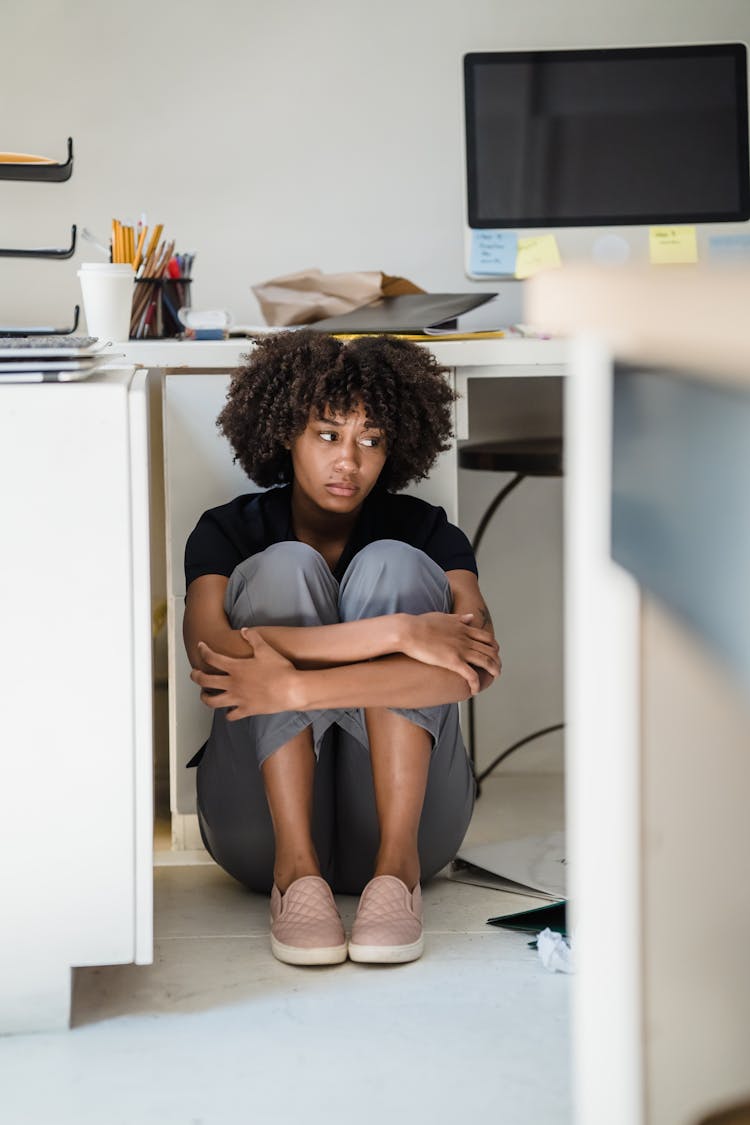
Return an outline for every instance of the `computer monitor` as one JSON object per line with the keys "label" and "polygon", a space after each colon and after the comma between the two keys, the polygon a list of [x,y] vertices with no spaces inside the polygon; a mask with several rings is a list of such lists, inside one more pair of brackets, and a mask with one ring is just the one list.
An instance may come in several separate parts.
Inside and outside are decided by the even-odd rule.
{"label": "computer monitor", "polygon": [[746,46],[735,44],[477,53],[464,58],[468,231],[511,230],[522,233],[590,228],[588,239],[578,239],[579,247],[591,246],[594,237],[608,232],[628,235],[622,228],[666,224],[742,223],[750,219],[750,191]]}

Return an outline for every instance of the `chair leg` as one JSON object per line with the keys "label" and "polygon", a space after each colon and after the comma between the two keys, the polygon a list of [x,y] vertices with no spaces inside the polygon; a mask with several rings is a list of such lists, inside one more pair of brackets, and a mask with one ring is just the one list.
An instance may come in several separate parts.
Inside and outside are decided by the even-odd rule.
{"label": "chair leg", "polygon": [[525,474],[518,473],[514,476],[511,481],[502,488],[492,501],[481,518],[474,535],[472,542],[475,557],[486,529],[492,517],[499,506],[507,497],[525,478]]}
{"label": "chair leg", "polygon": [[476,797],[480,797],[480,784],[477,777],[476,762],[475,725],[474,697],[470,695],[466,702],[467,706],[467,746],[470,763],[476,786]]}
{"label": "chair leg", "polygon": [[[475,557],[487,527],[492,517],[500,505],[515,488],[521,483],[525,475],[519,473],[514,476],[495,496],[481,518],[472,540],[472,546]],[[469,758],[476,782],[476,796],[481,795],[480,783],[481,779],[477,777],[476,766],[475,721],[474,698],[470,697],[467,702],[467,714],[468,724],[467,737]]]}
{"label": "chair leg", "polygon": [[[547,734],[563,729],[564,723],[557,724],[543,728],[521,739],[500,753],[481,773],[477,773],[476,764],[475,713],[474,697],[470,697],[467,702],[468,734],[468,751],[471,765],[475,780],[477,799],[481,794],[481,783],[498,765],[514,752],[529,743]],[[524,478],[525,474],[518,473],[499,492],[488,507],[480,520],[472,541],[472,545],[475,556],[490,520],[500,505]]]}

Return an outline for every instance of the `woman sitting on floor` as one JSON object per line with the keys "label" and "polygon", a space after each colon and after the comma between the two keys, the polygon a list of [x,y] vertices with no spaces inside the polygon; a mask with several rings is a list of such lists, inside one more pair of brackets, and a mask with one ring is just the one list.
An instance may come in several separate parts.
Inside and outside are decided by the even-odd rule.
{"label": "woman sitting on floor", "polygon": [[[475,785],[459,727],[457,702],[489,686],[500,671],[498,651],[467,536],[448,522],[443,509],[397,492],[425,477],[450,440],[453,394],[436,359],[423,347],[391,336],[365,337],[346,343],[308,329],[262,337],[233,378],[218,423],[251,481],[270,490],[246,494],[203,514],[186,545],[185,643],[201,698],[214,712],[212,731],[197,769],[197,808],[203,840],[216,862],[251,889],[271,894],[271,944],[276,957],[292,964],[326,964],[344,961],[395,962],[419,958],[423,945],[420,885],[455,857],[472,815]],[[331,890],[362,895],[348,943]]]}

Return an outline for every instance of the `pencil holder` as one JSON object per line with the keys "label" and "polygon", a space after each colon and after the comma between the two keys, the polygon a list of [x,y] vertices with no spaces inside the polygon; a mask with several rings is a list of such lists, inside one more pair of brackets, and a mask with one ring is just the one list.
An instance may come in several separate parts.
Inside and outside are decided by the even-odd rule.
{"label": "pencil holder", "polygon": [[176,337],[182,333],[183,327],[178,316],[178,310],[182,307],[191,307],[191,278],[182,277],[172,278],[144,278],[135,278],[135,284],[130,329],[130,339],[148,339]]}

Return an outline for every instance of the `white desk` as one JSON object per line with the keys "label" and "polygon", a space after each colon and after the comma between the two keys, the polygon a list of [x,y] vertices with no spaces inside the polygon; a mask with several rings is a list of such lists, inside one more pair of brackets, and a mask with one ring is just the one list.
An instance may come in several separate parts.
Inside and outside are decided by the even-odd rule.
{"label": "white desk", "polygon": [[3,386],[0,390],[0,472],[3,482],[0,602],[3,642],[0,652],[0,680],[5,696],[0,713],[3,801],[0,829],[2,920],[0,927],[0,1032],[31,1031],[68,1026],[72,966],[152,961],[152,883],[151,620],[149,566],[148,436],[145,373],[126,369],[78,383]]}
{"label": "white desk", "polygon": [[[195,811],[194,776],[183,767],[207,735],[210,718],[191,682],[181,637],[184,596],[183,552],[185,542],[201,511],[252,488],[241,470],[231,462],[231,450],[215,428],[215,419],[223,404],[231,371],[253,344],[247,341],[131,342],[125,348],[127,359],[149,368],[162,381],[163,393],[166,530],[166,586],[168,614],[170,705],[170,775],[173,840],[176,847],[200,847]],[[458,439],[469,437],[468,401],[475,380],[553,378],[563,375],[567,346],[563,341],[510,339],[436,342],[429,347],[439,362],[449,367],[449,379],[461,396],[457,404],[456,429]],[[458,521],[458,470],[455,444],[439,460],[429,479],[414,490],[420,496],[445,508],[451,521]],[[509,422],[513,434],[534,432],[536,417],[520,412]],[[472,437],[500,436],[494,424],[491,433],[472,433]]]}
{"label": "white desk", "polygon": [[[69,1019],[71,966],[151,961],[152,952],[151,597],[149,577],[149,473],[146,371],[126,368],[79,383],[3,387],[0,417],[0,463],[6,486],[3,509],[5,532],[0,607],[5,639],[0,680],[10,693],[2,711],[3,777],[7,798],[0,824],[0,844],[6,860],[0,945],[0,1032],[65,1027]],[[193,800],[192,778],[179,768],[208,718],[188,678],[180,635],[183,543],[201,510],[247,488],[214,424],[231,370],[248,344],[162,344],[127,345],[127,360],[158,368],[165,395],[172,718],[174,737],[173,804],[178,820],[195,821],[191,811],[180,812],[181,782]],[[466,388],[475,379],[562,375],[565,348],[559,343],[513,341],[440,345],[438,359],[455,364],[448,377]],[[456,452],[451,448],[421,492],[457,515]],[[178,743],[183,720],[190,731],[184,750]]]}

